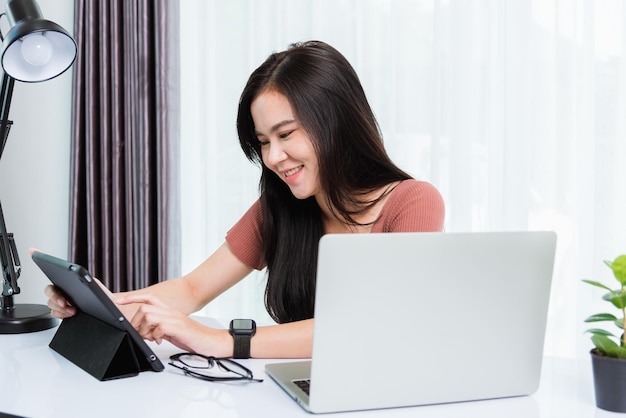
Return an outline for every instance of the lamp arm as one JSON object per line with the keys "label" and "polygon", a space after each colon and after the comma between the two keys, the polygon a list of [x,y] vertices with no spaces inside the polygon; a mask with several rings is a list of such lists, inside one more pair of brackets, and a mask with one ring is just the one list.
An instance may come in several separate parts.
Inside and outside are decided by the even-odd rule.
{"label": "lamp arm", "polygon": [[[3,281],[2,294],[3,298],[10,297],[21,292],[17,283],[21,270],[21,268],[14,240],[12,234],[6,232],[6,226],[1,206],[0,204],[0,264],[2,265]],[[7,308],[6,303],[6,299],[4,299],[3,308]]]}
{"label": "lamp arm", "polygon": [[0,158],[2,156],[12,122],[8,119],[12,97],[15,80],[7,74],[3,72],[2,82],[0,89],[0,141]]}
{"label": "lamp arm", "polygon": [[[6,303],[12,303],[12,296],[21,292],[17,282],[21,269],[13,236],[14,235],[7,232],[6,225],[1,205],[0,206],[0,262],[2,270],[2,274],[3,284],[2,288],[3,308],[7,308]],[[4,72],[0,89],[0,98],[1,102],[0,115],[0,156],[1,158],[8,137],[10,126],[12,123],[8,118],[12,96],[14,83],[14,79]]]}

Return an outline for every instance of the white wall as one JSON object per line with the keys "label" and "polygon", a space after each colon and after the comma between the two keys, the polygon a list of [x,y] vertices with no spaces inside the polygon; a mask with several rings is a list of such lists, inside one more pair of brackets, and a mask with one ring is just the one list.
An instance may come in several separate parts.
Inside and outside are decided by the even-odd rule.
{"label": "white wall", "polygon": [[[43,290],[48,281],[32,261],[28,252],[29,247],[34,247],[64,258],[68,256],[69,212],[69,173],[71,114],[72,70],[68,70],[63,75],[45,83],[15,83],[9,119],[14,121],[0,164],[0,196],[8,231],[14,233],[19,254],[22,264],[22,272],[19,282],[21,293],[15,297],[15,303],[45,303],[46,299]],[[37,0],[45,18],[59,24],[73,35],[73,2],[65,0]],[[0,21],[1,33],[6,34],[8,25],[4,16]]]}

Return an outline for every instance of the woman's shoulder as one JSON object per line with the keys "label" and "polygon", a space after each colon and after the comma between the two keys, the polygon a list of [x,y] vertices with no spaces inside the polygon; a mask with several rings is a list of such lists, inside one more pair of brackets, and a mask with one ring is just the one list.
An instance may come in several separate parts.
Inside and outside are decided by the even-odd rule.
{"label": "woman's shoulder", "polygon": [[413,200],[417,197],[430,197],[441,198],[441,195],[435,186],[428,182],[414,179],[408,179],[400,182],[394,189],[388,199],[398,200],[409,199]]}
{"label": "woman's shoulder", "polygon": [[422,231],[438,231],[442,230],[445,213],[445,208],[443,198],[435,186],[428,182],[412,179],[399,182],[390,194],[381,212],[379,219],[375,224],[372,232],[399,232]]}

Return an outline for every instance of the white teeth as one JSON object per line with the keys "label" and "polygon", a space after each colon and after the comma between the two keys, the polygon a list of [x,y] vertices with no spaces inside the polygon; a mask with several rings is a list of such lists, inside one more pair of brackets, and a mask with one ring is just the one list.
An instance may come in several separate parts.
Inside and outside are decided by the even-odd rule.
{"label": "white teeth", "polygon": [[296,173],[301,170],[303,166],[299,166],[284,173],[285,177],[288,177]]}

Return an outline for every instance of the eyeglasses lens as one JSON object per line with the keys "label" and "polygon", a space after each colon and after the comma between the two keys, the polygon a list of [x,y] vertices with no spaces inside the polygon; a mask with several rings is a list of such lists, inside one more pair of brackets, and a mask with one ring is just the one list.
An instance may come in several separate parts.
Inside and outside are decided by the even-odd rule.
{"label": "eyeglasses lens", "polygon": [[185,365],[191,368],[200,369],[211,369],[214,364],[212,359],[208,359],[202,356],[190,354],[185,354],[187,355],[180,356],[178,360]]}
{"label": "eyeglasses lens", "polygon": [[252,373],[247,369],[243,366],[238,363],[231,361],[227,359],[221,359],[217,361],[218,368],[223,372],[228,373],[234,373],[238,375],[243,377],[252,378]]}

